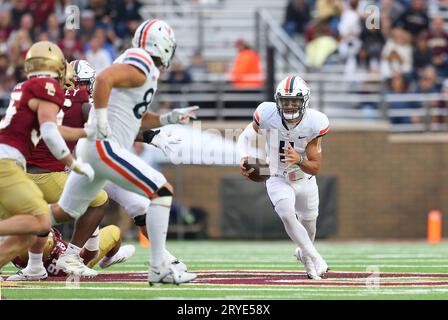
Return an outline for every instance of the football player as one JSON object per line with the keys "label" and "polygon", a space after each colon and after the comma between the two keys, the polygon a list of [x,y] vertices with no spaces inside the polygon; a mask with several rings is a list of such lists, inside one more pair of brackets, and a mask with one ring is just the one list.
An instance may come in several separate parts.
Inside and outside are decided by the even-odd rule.
{"label": "football player", "polygon": [[249,158],[250,143],[257,139],[257,134],[266,134],[266,150],[269,160],[270,177],[266,182],[267,193],[276,212],[283,222],[286,232],[297,247],[295,254],[299,261],[303,262],[309,278],[319,279],[327,272],[328,266],[313,245],[315,235],[319,201],[318,188],[315,176],[319,171],[322,159],[322,137],[329,131],[329,121],[326,115],[314,109],[308,108],[310,100],[310,88],[303,79],[296,75],[289,75],[278,84],[275,94],[275,102],[262,102],[254,112],[253,121],[245,129],[238,139],[238,147],[241,157],[241,163],[240,168],[243,175],[248,177],[249,173],[242,164]]}
{"label": "football player", "polygon": [[61,161],[76,174],[85,176],[89,180],[93,179],[94,171],[90,165],[74,159],[58,129],[56,122],[56,116],[64,102],[64,93],[61,85],[65,82],[66,72],[66,63],[62,52],[58,46],[48,41],[41,41],[32,45],[26,54],[24,67],[28,80],[16,86],[11,95],[11,101],[5,116],[0,123],[0,220],[0,236],[9,235],[0,245],[0,268],[18,254],[29,248],[36,241],[36,235],[44,235],[48,234],[51,224],[49,213],[49,208],[40,190],[26,174],[26,158],[29,157],[41,137],[57,160]]}
{"label": "football player", "polygon": [[[89,100],[95,75],[94,71],[86,61],[76,60],[67,65],[66,80],[64,84],[65,92],[65,101],[57,117],[57,121],[67,141],[68,149],[72,152],[79,138],[92,136],[96,134],[95,129],[83,126],[87,120]],[[42,140],[40,140],[31,154],[26,160],[28,177],[36,184],[43,193],[44,199],[47,203],[56,203],[59,199],[68,176],[65,165],[56,159]],[[43,256],[43,248],[47,241],[46,237],[38,237],[36,243],[28,250],[28,266],[9,279],[13,281],[35,281],[47,278],[47,270],[42,262]],[[91,236],[95,228],[104,216],[104,208],[108,199],[106,192],[102,190],[90,204],[89,210],[93,213],[87,217],[94,217],[96,221],[88,221],[96,225],[92,228],[87,227],[87,238]],[[85,222],[81,219],[76,222],[76,228],[85,229]],[[87,276],[94,276],[97,274],[83,274]],[[87,246],[96,246],[86,243]]]}
{"label": "football player", "polygon": [[[78,178],[74,174],[70,174],[62,195],[57,206],[51,207],[54,215],[63,215],[62,210],[75,220],[84,214],[94,194],[100,191],[108,180],[123,188],[151,199],[150,208],[146,218],[146,223],[151,243],[151,265],[148,276],[149,283],[183,283],[195,280],[196,274],[176,270],[166,258],[165,252],[166,236],[173,193],[173,189],[162,174],[151,167],[129,150],[137,137],[146,140],[146,130],[172,123],[177,123],[189,118],[195,108],[184,113],[174,111],[160,116],[147,110],[156,91],[160,70],[168,68],[173,57],[176,47],[173,29],[163,21],[155,19],[143,22],[137,29],[133,39],[133,47],[127,50],[115,60],[113,64],[101,72],[96,79],[93,96],[94,104],[89,119],[95,119],[98,140],[92,141],[81,139],[76,148],[76,152],[96,169],[96,175],[93,181]],[[79,258],[80,247],[75,244],[69,244],[67,251],[58,259],[57,266],[70,273],[70,266],[77,265],[82,268]]]}
{"label": "football player", "polygon": [[[107,268],[114,264],[125,262],[132,256],[136,248],[132,245],[121,246],[121,231],[117,226],[111,225],[98,230],[100,231],[94,236],[99,239],[98,246],[94,247],[85,246],[81,251],[81,256],[85,264],[93,267],[98,263],[101,268]],[[49,276],[66,276],[66,274],[55,265],[59,257],[67,249],[67,243],[63,238],[58,229],[52,228],[44,246],[42,261]],[[12,262],[17,268],[22,269],[28,266],[29,255],[25,253],[20,256],[16,257]],[[6,281],[18,281],[29,280],[28,278],[20,277],[20,270],[17,274],[9,277]]]}
{"label": "football player", "polygon": [[[91,95],[95,78],[95,70],[84,60],[76,60],[67,65],[67,76],[64,106],[58,115],[58,122],[64,126],[65,135],[69,137],[68,146],[71,152],[76,144],[76,140],[82,137],[87,137],[96,131],[84,125],[88,117]],[[59,199],[68,176],[65,166],[56,160],[41,140],[31,155],[27,160],[29,177],[33,180],[43,193],[45,200],[49,203],[56,203]],[[84,245],[82,258],[89,257],[88,261],[92,259],[92,252],[97,252],[100,245],[98,235],[100,231],[98,226],[104,215],[104,207],[108,198],[107,194],[103,189],[90,204],[89,210],[90,214],[84,216],[76,221],[75,231],[71,242],[81,241]],[[29,251],[27,257],[27,266],[22,268],[17,274],[8,278],[9,281],[33,281],[46,279],[48,275],[48,268],[44,264],[45,260],[43,256],[45,244],[49,245],[46,237],[40,237]],[[127,194],[127,190],[116,187],[113,192],[114,198],[120,205],[131,208],[134,197],[120,196],[120,191]],[[118,255],[111,257],[112,261],[127,259],[128,255],[133,253],[129,250],[121,250]],[[81,273],[73,273],[83,276],[96,276],[97,271],[85,268]],[[167,251],[171,263],[182,264]],[[85,266],[89,264],[84,261]]]}

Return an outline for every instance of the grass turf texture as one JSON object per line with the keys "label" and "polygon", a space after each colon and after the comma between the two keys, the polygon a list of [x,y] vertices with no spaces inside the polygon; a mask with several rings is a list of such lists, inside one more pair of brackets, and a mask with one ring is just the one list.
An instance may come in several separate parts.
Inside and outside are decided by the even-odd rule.
{"label": "grass turf texture", "polygon": [[[186,263],[191,271],[198,272],[199,276],[195,282],[178,286],[168,285],[149,287],[146,281],[148,251],[137,244],[137,252],[127,263],[117,265],[105,270],[100,270],[102,277],[79,283],[67,285],[64,278],[59,281],[50,281],[19,283],[1,283],[1,295],[7,299],[234,299],[405,299],[448,299],[448,243],[432,245],[421,242],[318,242],[317,247],[327,261],[331,269],[327,279],[320,281],[307,280],[302,265],[295,261],[293,255],[294,247],[287,241],[169,241],[168,246],[171,252]],[[13,274],[16,268],[9,265],[3,269],[3,276]],[[113,279],[124,274],[124,278]]]}

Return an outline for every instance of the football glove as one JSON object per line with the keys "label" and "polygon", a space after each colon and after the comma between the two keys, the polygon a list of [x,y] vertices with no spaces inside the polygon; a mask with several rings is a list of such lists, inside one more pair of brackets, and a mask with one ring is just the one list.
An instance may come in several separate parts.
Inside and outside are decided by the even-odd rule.
{"label": "football glove", "polygon": [[160,116],[160,121],[162,126],[169,124],[188,124],[190,120],[190,118],[197,119],[197,117],[194,111],[199,109],[199,106],[189,106],[191,107],[173,109],[172,111],[167,113]]}

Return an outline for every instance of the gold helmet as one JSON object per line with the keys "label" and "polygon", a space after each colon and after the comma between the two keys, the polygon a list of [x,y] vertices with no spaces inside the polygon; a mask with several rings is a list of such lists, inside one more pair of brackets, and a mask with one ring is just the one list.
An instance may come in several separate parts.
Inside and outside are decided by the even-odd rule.
{"label": "gold helmet", "polygon": [[25,58],[24,69],[28,77],[43,75],[54,77],[58,79],[63,86],[66,74],[66,62],[62,50],[54,43],[47,41],[39,41],[31,46],[27,53]]}
{"label": "gold helmet", "polygon": [[71,64],[71,63],[66,62],[66,71],[64,83],[63,88],[69,90],[73,90],[75,87],[75,79],[74,81],[75,74],[74,70]]}

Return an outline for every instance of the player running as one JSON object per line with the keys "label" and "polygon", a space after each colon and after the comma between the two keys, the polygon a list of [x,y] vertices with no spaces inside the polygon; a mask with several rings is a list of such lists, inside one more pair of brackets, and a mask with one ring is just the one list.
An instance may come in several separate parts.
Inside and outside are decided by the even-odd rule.
{"label": "player running", "polygon": [[242,164],[249,156],[249,143],[257,138],[257,134],[266,133],[266,149],[269,160],[269,168],[271,177],[266,181],[267,192],[275,210],[281,219],[288,235],[298,247],[295,253],[298,260],[304,263],[309,279],[319,279],[327,272],[328,266],[313,245],[315,235],[319,201],[318,188],[315,176],[319,171],[322,159],[321,146],[322,137],[329,131],[329,121],[326,115],[314,109],[308,108],[310,97],[310,90],[305,81],[298,76],[292,75],[282,80],[277,87],[275,95],[275,102],[262,102],[254,112],[253,122],[248,125],[240,136],[238,142],[241,159],[240,170],[245,177],[250,174]]}
{"label": "player running", "polygon": [[[91,105],[90,101],[95,79],[95,70],[84,60],[73,60],[67,67],[67,76],[64,106],[58,115],[58,123],[71,128],[61,127],[66,131],[70,130],[70,137],[72,141],[68,142],[68,147],[72,152],[76,144],[76,140],[96,133],[92,128],[84,125],[87,120]],[[59,199],[68,176],[65,166],[54,158],[44,143],[40,141],[31,155],[27,160],[29,176],[44,194],[44,199],[49,203],[56,203]],[[106,192],[102,190],[94,200],[90,203],[89,214],[76,221],[75,230],[72,241],[84,239],[83,246],[91,250],[81,252],[88,252],[97,251],[99,230],[98,225],[104,215],[104,206],[107,202],[108,196]],[[38,237],[37,241],[30,249],[28,253],[27,265],[22,267],[15,275],[8,278],[9,281],[34,281],[46,279],[48,275],[48,268],[44,264],[44,247],[48,242],[46,237]],[[146,198],[136,195],[109,183],[113,195],[112,199],[122,206],[128,209],[133,214],[133,209],[141,206],[135,201],[150,201]],[[113,260],[126,260],[134,251],[126,247],[113,257]],[[177,266],[183,266],[186,271],[186,267],[167,251],[166,253],[169,260]],[[97,271],[87,272],[77,274],[84,276],[97,276]],[[84,264],[88,265],[85,260],[85,255],[81,254]],[[86,267],[83,271],[91,271]],[[91,254],[86,256],[91,260]],[[160,142],[156,146],[163,146]]]}
{"label": "player running", "polygon": [[[168,68],[173,57],[176,47],[173,30],[164,22],[156,19],[146,21],[139,26],[133,38],[133,48],[127,50],[115,60],[113,64],[104,70],[97,76],[93,95],[94,107],[90,113],[90,118],[95,118],[96,122],[98,140],[92,141],[81,139],[76,148],[76,153],[93,166],[96,171],[95,180],[82,179],[71,173],[57,207],[51,208],[59,214],[61,209],[76,219],[84,214],[90,201],[103,187],[108,180],[123,188],[151,199],[150,208],[146,218],[146,223],[151,243],[151,264],[148,280],[150,284],[167,282],[172,283],[184,283],[196,279],[196,274],[176,270],[165,258],[165,246],[173,189],[162,174],[151,167],[129,150],[141,131],[162,126],[169,123],[174,123],[183,117],[189,117],[188,113],[180,117],[174,112],[161,116],[147,111],[156,91],[160,70]],[[68,250],[59,258],[57,266],[66,271],[70,271],[70,266],[79,264],[80,247],[69,245]]]}
{"label": "player running", "polygon": [[93,179],[94,172],[90,165],[74,159],[56,125],[56,116],[64,102],[64,93],[61,85],[65,82],[66,70],[66,63],[62,52],[58,46],[48,41],[40,41],[30,47],[25,58],[25,70],[28,80],[16,86],[11,95],[11,101],[5,116],[0,123],[0,220],[0,236],[9,235],[0,245],[0,268],[20,253],[27,250],[36,240],[36,235],[44,235],[48,234],[51,224],[48,207],[39,188],[25,175],[26,165],[26,158],[29,157],[41,137],[57,160],[61,161],[77,175],[82,174],[88,180]]}

